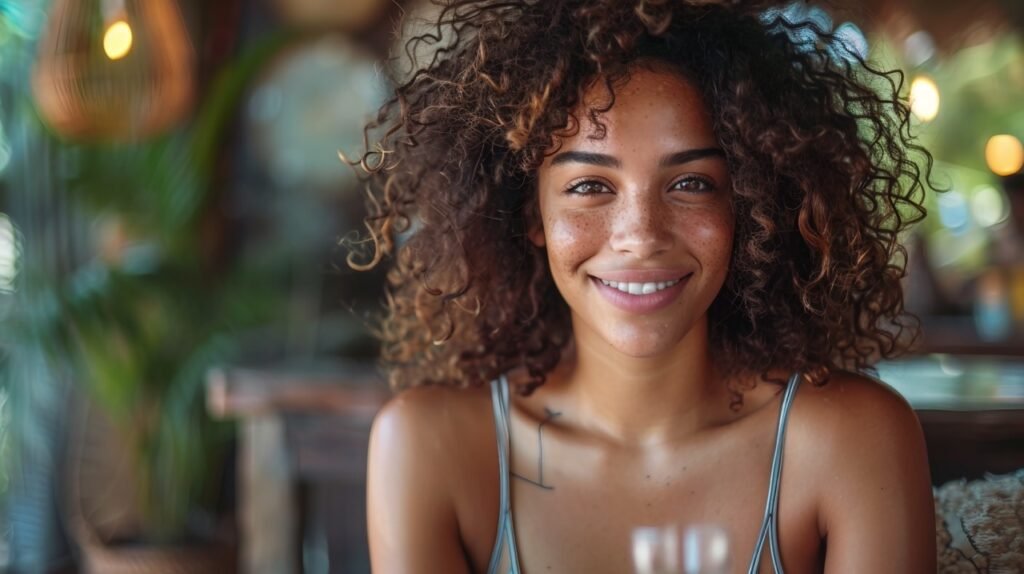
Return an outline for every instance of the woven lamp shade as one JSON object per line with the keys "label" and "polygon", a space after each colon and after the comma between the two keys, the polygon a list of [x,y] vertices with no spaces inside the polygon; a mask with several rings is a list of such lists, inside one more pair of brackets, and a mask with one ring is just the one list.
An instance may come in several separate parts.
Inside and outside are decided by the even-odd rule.
{"label": "woven lamp shade", "polygon": [[[173,0],[54,0],[33,72],[33,91],[41,115],[55,131],[71,139],[133,141],[146,138],[171,128],[188,114],[192,103],[194,87],[194,56],[181,15]],[[121,33],[120,52],[111,52],[108,34],[116,25]],[[125,41],[124,30],[130,28],[130,41]]]}

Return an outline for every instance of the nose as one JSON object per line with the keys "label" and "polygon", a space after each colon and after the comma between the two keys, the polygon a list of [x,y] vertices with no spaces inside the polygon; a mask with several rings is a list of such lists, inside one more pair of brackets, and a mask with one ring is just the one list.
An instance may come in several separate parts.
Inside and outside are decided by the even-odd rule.
{"label": "nose", "polygon": [[617,252],[628,253],[639,258],[647,258],[664,252],[670,249],[673,241],[671,207],[662,203],[659,192],[644,190],[633,193],[621,193],[616,203],[610,240],[611,246]]}

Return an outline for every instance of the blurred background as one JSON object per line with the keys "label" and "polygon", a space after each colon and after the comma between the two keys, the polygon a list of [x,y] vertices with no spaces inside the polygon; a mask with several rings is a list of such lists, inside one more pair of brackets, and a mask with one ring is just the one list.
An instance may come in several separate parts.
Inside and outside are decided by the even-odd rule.
{"label": "blurred background", "polygon": [[[312,573],[368,571],[363,497],[367,431],[374,412],[389,395],[376,370],[369,320],[380,309],[382,274],[349,271],[340,241],[361,229],[362,199],[355,173],[338,158],[362,150],[362,126],[387,96],[391,80],[404,73],[387,59],[434,9],[418,0],[0,0],[0,568],[12,572],[209,572]],[[904,238],[910,254],[906,304],[922,321],[924,335],[908,358],[880,365],[880,375],[911,400],[925,425],[935,483],[1024,468],[1024,3],[1019,0],[839,0],[821,6],[798,3],[784,8],[787,18],[813,20],[883,67],[903,69],[916,132],[935,157],[935,182],[947,192],[927,195],[928,217]]]}

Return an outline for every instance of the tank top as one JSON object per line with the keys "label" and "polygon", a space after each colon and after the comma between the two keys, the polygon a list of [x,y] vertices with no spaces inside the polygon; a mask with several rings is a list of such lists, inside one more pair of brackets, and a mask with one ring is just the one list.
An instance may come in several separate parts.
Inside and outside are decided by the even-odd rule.
{"label": "tank top", "polygon": [[[498,524],[496,538],[487,570],[487,574],[521,574],[510,497],[510,463],[511,441],[509,431],[510,398],[508,380],[504,375],[491,382],[492,402],[498,447],[500,490]],[[765,509],[755,548],[748,570],[748,574],[756,574],[767,540],[772,567],[776,574],[784,574],[778,542],[778,509],[785,434],[790,409],[801,379],[798,372],[794,372],[788,381],[781,403],[777,426]]]}

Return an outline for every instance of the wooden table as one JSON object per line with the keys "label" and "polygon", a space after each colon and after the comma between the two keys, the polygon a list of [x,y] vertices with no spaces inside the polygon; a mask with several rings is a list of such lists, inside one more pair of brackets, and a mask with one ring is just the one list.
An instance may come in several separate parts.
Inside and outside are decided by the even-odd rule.
{"label": "wooden table", "polygon": [[931,354],[880,365],[879,376],[903,394],[914,408],[921,422],[926,438],[933,483],[938,484],[958,478],[979,479],[986,473],[1002,474],[1024,468],[1024,360],[1019,356],[998,356]]}
{"label": "wooden table", "polygon": [[[239,420],[238,503],[240,538],[240,564],[245,574],[296,574],[303,571],[339,572],[369,571],[365,537],[365,479],[368,436],[373,417],[390,395],[385,382],[369,365],[346,364],[317,369],[268,369],[236,368],[211,371],[207,379],[207,405],[213,417]],[[310,528],[304,509],[315,506],[323,494],[302,485],[330,483],[327,496],[342,494],[340,511],[329,516],[335,530],[343,532],[342,540],[329,550],[324,543],[318,550],[309,544]]]}

